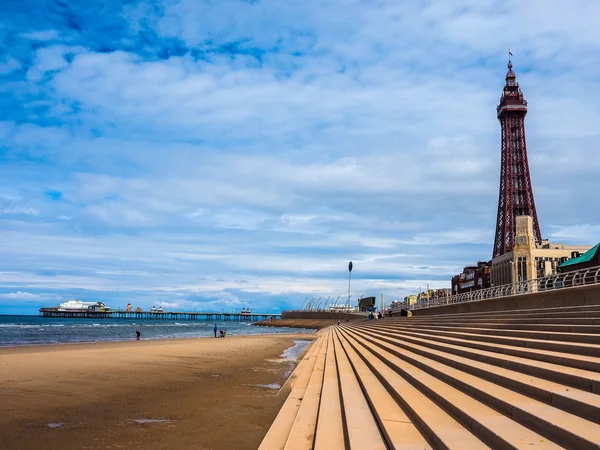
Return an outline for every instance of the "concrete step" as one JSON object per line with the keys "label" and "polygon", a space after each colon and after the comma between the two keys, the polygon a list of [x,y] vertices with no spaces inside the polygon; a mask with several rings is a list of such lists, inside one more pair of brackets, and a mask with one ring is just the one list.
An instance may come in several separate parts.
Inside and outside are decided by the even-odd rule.
{"label": "concrete step", "polygon": [[344,343],[345,339],[336,334],[336,338],[353,368],[354,372],[383,435],[388,448],[416,449],[427,449],[431,448],[424,437],[394,399],[379,381],[376,376],[352,348]]}
{"label": "concrete step", "polygon": [[[555,332],[568,333],[589,334],[600,335],[600,326],[596,325],[584,325],[556,324],[510,323],[496,322],[492,321],[486,322],[475,322],[459,321],[447,322],[434,322],[439,325],[458,327],[478,327],[492,329],[499,329],[522,330],[532,331]],[[365,322],[358,322],[353,326],[372,326],[377,327],[381,325],[380,320]],[[407,321],[403,320],[398,322],[404,323],[414,323],[415,325],[427,325],[429,324],[416,321],[412,322],[412,318]],[[395,321],[395,319],[386,319],[390,321]],[[385,322],[386,320],[381,321]]]}
{"label": "concrete step", "polygon": [[384,362],[373,355],[361,350],[354,346],[355,351],[360,351],[360,357],[401,407],[408,417],[419,429],[431,444],[433,448],[456,449],[485,449],[490,448],[425,394],[393,370]]}
{"label": "concrete step", "polygon": [[386,446],[381,433],[359,383],[339,340],[334,339],[335,354],[338,367],[338,374],[343,414],[345,426],[347,447],[354,449],[361,449],[386,450]]}
{"label": "concrete step", "polygon": [[280,392],[287,388],[291,391],[293,389],[304,370],[311,370],[309,369],[305,369],[308,364],[312,361],[314,364],[314,359],[311,358],[315,350],[315,345],[318,339],[310,343],[305,351],[305,353],[300,360],[298,364],[286,381],[280,390]]}
{"label": "concrete step", "polygon": [[583,317],[533,317],[531,318],[515,316],[470,317],[466,316],[458,318],[446,318],[438,317],[434,319],[429,317],[425,318],[414,317],[398,320],[412,321],[420,323],[428,323],[432,322],[439,323],[451,322],[460,319],[460,323],[484,323],[489,322],[507,324],[542,324],[549,325],[556,324],[579,325],[600,325],[600,313],[594,313],[594,315],[587,315]]}
{"label": "concrete step", "polygon": [[324,342],[324,335],[322,335],[311,344],[311,347],[296,369],[300,372],[292,389],[273,423],[269,429],[258,450],[282,450],[284,449],[296,417],[315,365],[317,357]]}
{"label": "concrete step", "polygon": [[[521,337],[528,339],[534,339],[559,342],[574,342],[600,345],[600,334],[579,333],[557,332],[536,331],[528,330],[519,330],[492,328],[470,327],[472,326],[458,327],[454,327],[442,325],[437,325],[433,323],[429,324],[412,324],[405,324],[413,329],[427,329],[443,331],[452,331],[456,330],[462,332],[483,335],[491,335]],[[406,325],[402,323],[399,327]]]}
{"label": "concrete step", "polygon": [[345,435],[343,423],[341,400],[339,389],[339,385],[335,350],[333,342],[333,334],[331,329],[327,336],[327,349],[324,376],[320,402],[318,410],[319,414],[314,448],[317,450],[341,450],[345,449]]}
{"label": "concrete step", "polygon": [[[342,333],[346,336],[349,342],[361,356],[372,363],[377,360],[387,368],[384,379],[394,378],[390,373],[408,382],[431,400],[449,416],[461,423],[470,434],[477,438],[481,439],[481,443],[492,448],[562,448],[546,437],[517,422],[511,417],[487,405],[443,380],[412,364],[407,364],[407,361],[351,331],[344,330]],[[446,416],[437,420],[449,420]],[[472,448],[462,443],[463,448]],[[395,384],[389,383],[393,389]],[[397,395],[403,395],[401,390]]]}
{"label": "concrete step", "polygon": [[460,349],[468,348],[524,358],[524,359],[541,361],[571,368],[575,368],[595,372],[600,372],[600,358],[596,357],[562,352],[532,348],[526,348],[496,343],[490,343],[467,339],[463,339],[435,334],[424,333],[419,330],[414,330],[410,328],[396,329],[382,328],[377,332],[398,336],[402,336],[402,338],[411,337],[418,339],[425,339],[425,342],[433,341],[450,345]]}
{"label": "concrete step", "polygon": [[[539,377],[467,358],[449,353],[436,350],[417,344],[409,344],[399,345],[398,340],[384,340],[388,343],[460,370],[528,396],[571,413],[575,414],[595,422],[600,422],[600,396],[596,394],[567,386]],[[368,339],[377,339],[380,335],[370,330],[353,329],[352,331]]]}
{"label": "concrete step", "polygon": [[421,449],[593,449],[600,450],[600,306],[519,311],[415,317],[353,322],[322,330],[281,391],[290,394],[260,446],[260,450],[276,450]]}
{"label": "concrete step", "polygon": [[532,349],[526,352],[521,352],[520,356],[510,354],[500,344],[496,344],[484,350],[453,343],[442,342],[436,339],[431,339],[432,336],[417,336],[405,333],[395,333],[389,337],[383,331],[379,333],[382,339],[395,338],[401,342],[413,343],[441,351],[495,365],[570,386],[586,391],[600,393],[600,372],[574,367],[572,365],[584,365],[590,357],[564,354],[548,362],[542,360],[548,356],[546,351]]}
{"label": "concrete step", "polygon": [[393,330],[416,331],[423,334],[438,336],[444,336],[468,340],[491,343],[495,343],[519,347],[532,348],[597,357],[600,357],[600,344],[578,343],[568,342],[552,341],[545,339],[539,339],[508,336],[501,332],[497,332],[494,334],[487,334],[470,332],[463,329],[457,330],[441,330],[437,328],[431,328],[408,326],[395,326],[392,324],[382,324],[380,330]]}
{"label": "concrete step", "polygon": [[597,313],[592,315],[600,316],[600,305],[589,305],[587,306],[559,307],[553,308],[542,308],[518,310],[505,310],[481,312],[447,314],[437,315],[419,315],[419,310],[415,310],[413,318],[425,319],[430,318],[437,318],[450,319],[458,317],[483,317],[504,316],[511,317],[515,316],[526,317],[535,317],[536,315],[549,316],[553,314],[559,314],[555,317],[562,317],[562,315],[580,314],[589,315],[592,313]]}
{"label": "concrete step", "polygon": [[[505,368],[542,378],[586,391],[600,393],[600,373],[565,366],[558,364],[538,361],[527,358],[489,351],[475,349],[428,339],[431,336],[420,337],[402,333],[392,333],[379,330],[375,331],[380,340],[394,343],[399,346],[417,344],[433,349]],[[365,332],[374,332],[371,328],[365,328]]]}
{"label": "concrete step", "polygon": [[286,450],[311,450],[314,446],[315,433],[323,383],[323,377],[325,365],[325,358],[328,346],[328,340],[327,335],[332,334],[329,332],[321,338],[322,343],[316,355],[315,362],[295,417],[284,448]]}
{"label": "concrete step", "polygon": [[[448,409],[454,408],[454,414],[464,414],[467,421],[487,416],[481,410],[470,413],[464,410],[469,397],[510,419],[523,427],[515,434],[514,425],[503,424],[497,428],[496,437],[507,439],[523,433],[527,428],[567,448],[596,449],[600,447],[600,436],[598,426],[594,423],[488,381],[420,355],[404,348],[400,350],[395,346],[367,333],[361,336],[356,328],[342,331],[348,336],[363,340],[363,345],[397,371],[401,372],[405,377],[413,371],[410,381],[430,397],[441,403]],[[512,448],[526,448],[530,444],[522,442]],[[448,398],[443,396],[450,391],[456,397]],[[498,423],[499,418],[495,416],[491,423]],[[415,377],[416,368],[423,372]],[[461,393],[465,398],[457,397]],[[500,444],[494,444],[498,449]]]}

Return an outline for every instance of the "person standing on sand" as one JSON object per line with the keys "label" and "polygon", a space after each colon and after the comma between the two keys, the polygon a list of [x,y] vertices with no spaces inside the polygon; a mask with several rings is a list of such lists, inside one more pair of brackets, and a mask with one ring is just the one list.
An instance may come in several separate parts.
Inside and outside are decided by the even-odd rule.
{"label": "person standing on sand", "polygon": [[216,324],[214,324],[214,335],[215,339],[217,337],[217,333],[218,329]]}
{"label": "person standing on sand", "polygon": [[136,330],[136,340],[138,340],[139,342],[141,334],[139,330]]}

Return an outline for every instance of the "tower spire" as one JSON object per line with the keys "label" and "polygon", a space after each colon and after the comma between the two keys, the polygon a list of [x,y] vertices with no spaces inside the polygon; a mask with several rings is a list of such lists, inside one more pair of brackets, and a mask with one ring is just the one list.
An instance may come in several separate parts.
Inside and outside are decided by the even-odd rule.
{"label": "tower spire", "polygon": [[527,102],[516,80],[516,75],[512,68],[511,53],[509,49],[508,71],[506,77],[506,81],[497,111],[497,116],[501,126],[502,149],[501,154],[500,183],[497,221],[493,257],[499,256],[512,250],[515,244],[516,217],[525,215],[533,217],[533,229],[536,242],[541,242],[542,239],[534,199],[529,170],[526,145],[524,119],[527,112]]}

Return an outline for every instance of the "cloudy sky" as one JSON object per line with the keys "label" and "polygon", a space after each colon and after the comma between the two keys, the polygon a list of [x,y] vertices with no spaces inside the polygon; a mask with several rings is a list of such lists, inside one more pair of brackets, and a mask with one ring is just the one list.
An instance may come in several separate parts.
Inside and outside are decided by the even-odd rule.
{"label": "cloudy sky", "polygon": [[62,1],[7,0],[0,3],[0,313],[35,313],[37,308],[71,298],[102,300],[113,307],[162,305],[172,309],[236,310],[243,307],[271,311],[298,306],[308,297],[347,295],[347,261],[354,261],[352,297],[368,294],[397,298],[427,286],[444,287],[464,265],[491,258],[497,204],[501,132],[494,112],[504,83],[509,46],[519,82],[530,104],[526,124],[533,187],[543,236],[556,241],[593,244],[600,241],[599,181],[600,65],[600,3],[595,0],[462,0],[448,1],[350,0],[268,0]]}

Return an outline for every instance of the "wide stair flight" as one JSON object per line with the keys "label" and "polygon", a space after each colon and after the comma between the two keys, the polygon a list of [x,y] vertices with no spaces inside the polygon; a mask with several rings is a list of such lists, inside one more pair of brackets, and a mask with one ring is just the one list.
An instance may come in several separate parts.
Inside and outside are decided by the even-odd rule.
{"label": "wide stair flight", "polygon": [[323,330],[295,371],[291,393],[261,444],[260,450],[283,449],[530,449],[600,449],[600,306],[574,307],[451,315],[402,317],[351,323]]}

